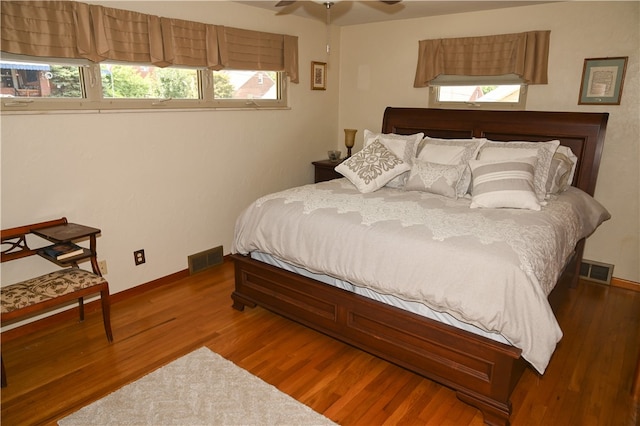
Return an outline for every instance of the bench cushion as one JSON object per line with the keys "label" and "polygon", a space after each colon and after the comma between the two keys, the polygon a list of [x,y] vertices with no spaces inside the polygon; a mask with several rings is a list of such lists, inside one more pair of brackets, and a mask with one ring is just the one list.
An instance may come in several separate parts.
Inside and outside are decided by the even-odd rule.
{"label": "bench cushion", "polygon": [[77,268],[69,268],[54,272],[7,286],[3,286],[0,291],[1,295],[1,313],[6,313],[65,295],[83,289],[106,283],[104,278],[85,270]]}

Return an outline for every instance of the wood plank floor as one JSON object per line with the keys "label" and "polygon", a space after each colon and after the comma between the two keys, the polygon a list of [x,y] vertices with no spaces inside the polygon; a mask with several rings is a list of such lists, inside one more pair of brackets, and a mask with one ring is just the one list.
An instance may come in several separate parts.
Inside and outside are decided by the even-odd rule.
{"label": "wood plank floor", "polygon": [[[181,356],[204,345],[342,425],[482,425],[482,418],[477,410],[459,401],[453,391],[398,367],[259,308],[238,312],[232,309],[230,297],[233,285],[233,264],[226,264],[116,303],[112,306],[112,323],[115,341],[109,345],[104,335],[100,312],[88,313],[85,322],[64,321],[42,330],[3,343],[2,350],[10,386],[1,390],[2,425],[55,424],[56,420]],[[527,370],[513,393],[512,425],[637,425],[639,420],[638,405],[630,396],[633,373],[640,348],[640,293],[584,282],[571,291],[557,312],[565,335],[543,377]]]}

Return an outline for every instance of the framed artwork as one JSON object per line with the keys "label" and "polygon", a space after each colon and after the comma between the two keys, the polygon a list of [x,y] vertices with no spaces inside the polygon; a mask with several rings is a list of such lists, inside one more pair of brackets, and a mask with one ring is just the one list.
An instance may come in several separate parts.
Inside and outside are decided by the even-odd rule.
{"label": "framed artwork", "polygon": [[311,90],[326,90],[326,78],[327,64],[324,62],[311,62]]}
{"label": "framed artwork", "polygon": [[585,59],[581,84],[578,104],[593,105],[597,104],[620,105],[624,79],[628,57],[612,57],[610,58],[591,58]]}

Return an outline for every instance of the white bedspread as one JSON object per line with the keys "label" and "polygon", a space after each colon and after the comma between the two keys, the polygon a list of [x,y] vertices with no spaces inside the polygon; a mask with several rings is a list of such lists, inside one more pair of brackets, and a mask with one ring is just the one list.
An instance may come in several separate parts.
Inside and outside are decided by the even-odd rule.
{"label": "white bedspread", "polygon": [[346,178],[290,189],[260,198],[244,211],[237,221],[232,252],[244,254],[258,250],[314,272],[333,276],[360,286],[411,301],[415,301],[491,332],[498,332],[522,351],[522,356],[542,374],[562,334],[547,299],[577,241],[591,234],[610,214],[585,192],[573,188],[554,198],[539,212],[511,209],[470,209],[468,199],[454,200],[427,193],[384,188],[371,194],[360,194]]}

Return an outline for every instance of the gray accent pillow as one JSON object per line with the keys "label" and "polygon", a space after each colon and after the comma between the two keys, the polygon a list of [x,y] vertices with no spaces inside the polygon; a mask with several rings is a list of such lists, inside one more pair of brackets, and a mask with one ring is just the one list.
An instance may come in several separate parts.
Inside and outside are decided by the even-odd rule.
{"label": "gray accent pillow", "polygon": [[467,166],[463,164],[457,165],[449,165],[418,161],[416,161],[411,170],[407,181],[404,188],[406,190],[412,190],[432,193],[455,199],[458,198],[456,190],[458,184],[462,178]]}
{"label": "gray accent pillow", "polygon": [[462,177],[458,183],[456,190],[457,197],[463,197],[467,194],[471,180],[471,170],[467,167],[469,160],[476,158],[479,151],[486,141],[486,139],[479,138],[469,139],[446,139],[432,138],[427,136],[423,140],[418,151],[418,160],[441,164],[452,165],[464,165],[465,169]]}

